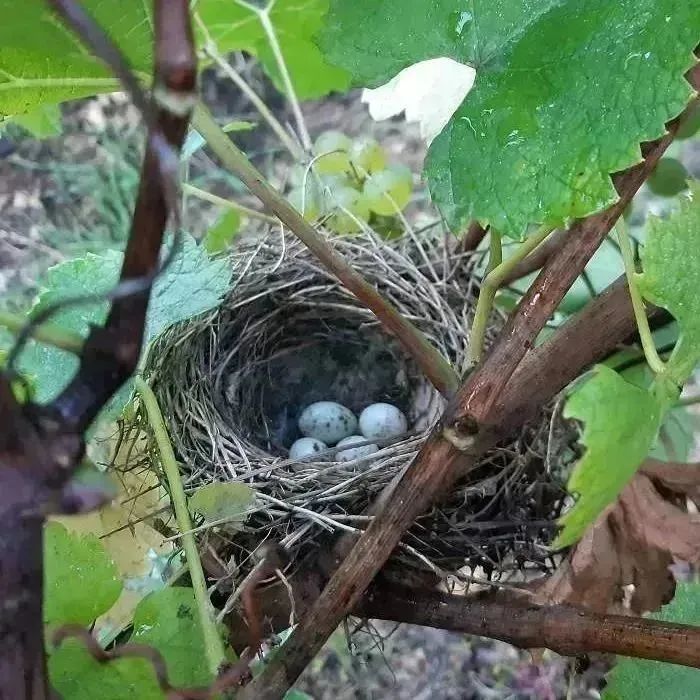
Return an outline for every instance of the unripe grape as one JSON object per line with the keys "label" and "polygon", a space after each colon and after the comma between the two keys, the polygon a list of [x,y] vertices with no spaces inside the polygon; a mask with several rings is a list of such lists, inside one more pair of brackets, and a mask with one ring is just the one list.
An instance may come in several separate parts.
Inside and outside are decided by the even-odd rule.
{"label": "unripe grape", "polygon": [[370,209],[377,214],[385,216],[391,216],[404,209],[410,200],[412,191],[412,178],[411,171],[403,165],[396,165],[372,174],[365,182],[363,191]]}
{"label": "unripe grape", "polygon": [[333,211],[327,222],[328,227],[340,234],[349,234],[356,233],[362,230],[362,224],[369,220],[369,206],[362,192],[350,187],[341,187],[332,191],[327,201],[329,210]]}
{"label": "unripe grape", "polygon": [[654,170],[652,172],[647,182],[649,189],[656,195],[667,197],[671,197],[676,195],[687,188],[687,181],[689,176],[684,165],[678,160],[674,158],[665,157],[660,159]]}
{"label": "unripe grape", "polygon": [[346,172],[347,173],[329,174],[321,175],[317,177],[320,187],[320,191],[327,196],[330,194],[332,199],[332,194],[335,190],[345,188],[356,188],[348,176],[350,174]]}
{"label": "unripe grape", "polygon": [[339,131],[326,131],[321,134],[316,141],[313,148],[314,155],[318,157],[314,162],[314,167],[319,174],[330,174],[347,172],[351,169],[348,152],[351,145],[350,139]]}
{"label": "unripe grape", "polygon": [[367,173],[373,173],[382,170],[386,165],[386,154],[376,140],[368,137],[360,137],[352,142],[349,151],[349,156],[351,164],[358,170],[359,174],[363,176]]}

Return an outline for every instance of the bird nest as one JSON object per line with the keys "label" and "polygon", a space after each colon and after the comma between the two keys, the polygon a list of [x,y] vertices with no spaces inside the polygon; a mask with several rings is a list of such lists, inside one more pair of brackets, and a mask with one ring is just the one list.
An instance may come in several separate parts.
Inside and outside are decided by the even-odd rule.
{"label": "bird nest", "polygon": [[[148,370],[169,425],[171,437],[189,488],[215,481],[243,481],[257,492],[242,529],[237,522],[235,536],[227,537],[225,524],[217,530],[218,543],[242,577],[253,563],[249,554],[265,541],[281,544],[293,560],[329,543],[341,533],[363,531],[370,519],[366,512],[376,496],[412,461],[445,403],[393,337],[386,335],[373,315],[329,273],[301,243],[280,234],[270,234],[262,240],[239,248],[232,256],[234,288],[216,311],[171,329],[157,344]],[[544,409],[540,418],[524,427],[514,440],[489,452],[475,471],[408,531],[394,557],[414,565],[451,573],[478,566],[497,577],[527,565],[547,569],[547,547],[565,495],[561,475],[551,468],[572,440],[564,426],[553,420],[551,409]],[[407,237],[390,244],[369,235],[328,239],[333,247],[433,343],[456,368],[462,364],[478,286],[472,256],[449,253],[440,237]],[[409,433],[380,443],[378,452],[347,462],[335,462],[334,449],[308,461],[291,461],[287,450],[297,436],[297,417],[304,407],[318,400],[337,401],[357,413],[370,404],[384,401],[398,406],[408,417]],[[496,332],[502,320],[494,317],[490,335]]]}

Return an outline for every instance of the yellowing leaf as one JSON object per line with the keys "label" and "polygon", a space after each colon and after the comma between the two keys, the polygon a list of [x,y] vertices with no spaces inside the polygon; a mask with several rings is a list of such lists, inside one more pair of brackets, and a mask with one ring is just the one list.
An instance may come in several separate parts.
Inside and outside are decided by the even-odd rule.
{"label": "yellowing leaf", "polygon": [[226,526],[232,528],[246,520],[246,509],[254,502],[255,492],[250,487],[242,483],[231,482],[227,483],[219,482],[206,485],[196,490],[189,500],[189,506],[191,510],[198,512],[204,516],[207,522],[212,522],[227,519]]}
{"label": "yellowing leaf", "polygon": [[[64,516],[55,519],[74,533],[97,535],[116,565],[119,574],[126,584],[117,602],[96,621],[95,632],[100,640],[109,641],[131,623],[135,607],[142,598],[154,589],[163,585],[159,578],[153,578],[155,557],[167,557],[174,552],[175,546],[149,524],[149,516],[159,512],[168,502],[156,475],[151,469],[125,469],[124,461],[128,453],[131,460],[136,461],[143,442],[136,445],[124,445],[115,462],[116,469],[110,470],[120,491],[111,504],[98,511],[76,516]],[[101,436],[112,435],[112,446],[116,437],[116,425],[102,427]],[[99,445],[102,454],[111,454],[108,443]],[[157,515],[166,521],[170,516],[166,513]]]}

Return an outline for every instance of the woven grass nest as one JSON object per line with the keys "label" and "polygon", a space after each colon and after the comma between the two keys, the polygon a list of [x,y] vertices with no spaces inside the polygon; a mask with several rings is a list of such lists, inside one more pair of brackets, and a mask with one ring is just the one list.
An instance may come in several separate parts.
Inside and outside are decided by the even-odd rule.
{"label": "woven grass nest", "polygon": [[[342,533],[366,528],[369,518],[364,513],[378,494],[414,458],[445,403],[394,339],[383,332],[377,320],[299,242],[278,232],[239,248],[232,256],[234,288],[216,311],[172,329],[159,342],[149,369],[189,488],[214,481],[244,481],[258,494],[243,528],[227,537],[225,525],[217,530],[217,547],[225,561],[232,561],[239,577],[255,563],[250,555],[264,541],[284,545],[292,561],[325,545]],[[539,419],[525,426],[515,440],[488,453],[472,476],[414,524],[393,557],[397,565],[426,568],[449,574],[481,567],[489,577],[501,579],[524,567],[547,570],[551,562],[547,550],[565,495],[559,464],[571,441],[570,431],[546,408]],[[429,338],[436,348],[457,367],[461,366],[478,287],[473,256],[448,253],[442,239],[426,233],[389,243],[369,235],[328,238],[336,250]],[[395,403],[409,418],[409,434],[382,444],[378,453],[350,462],[334,462],[332,453],[315,461],[292,462],[287,449],[298,435],[295,421],[303,408],[318,400],[336,400],[357,413],[374,401]],[[495,316],[490,335],[494,335],[503,320]]]}

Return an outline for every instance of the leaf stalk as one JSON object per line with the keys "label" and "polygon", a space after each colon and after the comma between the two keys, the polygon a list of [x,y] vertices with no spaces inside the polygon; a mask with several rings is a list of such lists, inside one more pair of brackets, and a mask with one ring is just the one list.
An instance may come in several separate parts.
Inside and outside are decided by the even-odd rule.
{"label": "leaf stalk", "polygon": [[224,647],[216,624],[214,610],[208,595],[205,577],[194,536],[191,531],[193,527],[177,461],[173,449],[157,399],[151,387],[141,376],[135,376],[135,387],[141,398],[160,454],[160,459],[168,484],[170,497],[178,526],[182,534],[182,544],[190,574],[204,640],[205,654],[210,671],[215,679],[226,659]]}

